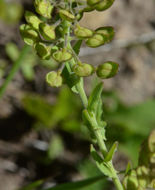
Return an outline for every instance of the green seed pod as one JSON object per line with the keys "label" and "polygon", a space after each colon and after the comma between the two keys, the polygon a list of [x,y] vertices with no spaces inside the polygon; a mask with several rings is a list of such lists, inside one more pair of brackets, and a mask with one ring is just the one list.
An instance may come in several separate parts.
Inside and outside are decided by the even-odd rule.
{"label": "green seed pod", "polygon": [[99,3],[95,5],[95,9],[98,11],[103,11],[107,9],[112,6],[112,5],[114,2],[114,0],[101,0],[101,2],[99,2]]}
{"label": "green seed pod", "polygon": [[60,87],[62,84],[63,80],[60,74],[62,74],[58,71],[59,72],[52,71],[50,72],[46,75],[46,81],[50,86],[55,87]]}
{"label": "green seed pod", "polygon": [[39,28],[39,30],[41,34],[45,40],[54,40],[56,37],[55,30],[55,26],[52,26],[45,23],[40,23]]}
{"label": "green seed pod", "polygon": [[67,51],[66,49],[62,49],[62,50],[57,51],[52,54],[52,57],[58,62],[64,62],[70,60],[72,58],[72,54]]}
{"label": "green seed pod", "polygon": [[136,171],[138,177],[139,176],[145,176],[149,175],[149,169],[147,167],[143,166],[139,166]]}
{"label": "green seed pod", "polygon": [[89,76],[93,74],[95,69],[94,68],[92,65],[85,63],[79,63],[75,65],[74,64],[73,70],[77,75],[81,77],[85,77]]}
{"label": "green seed pod", "polygon": [[125,188],[125,190],[137,190],[139,185],[138,183],[137,174],[136,176],[136,171],[134,170],[132,170],[129,175],[126,176],[123,181],[123,184]]}
{"label": "green seed pod", "polygon": [[75,16],[68,11],[66,10],[61,9],[60,11],[59,9],[59,14],[62,20],[66,20],[72,22],[75,18]]}
{"label": "green seed pod", "polygon": [[52,14],[52,12],[54,7],[52,6],[50,1],[48,0],[35,0],[35,1],[34,5],[37,13],[46,18],[49,19],[53,16],[51,16]]}
{"label": "green seed pod", "polygon": [[96,4],[102,1],[100,0],[87,0],[87,4],[91,6]]}
{"label": "green seed pod", "polygon": [[31,46],[35,44],[40,39],[38,34],[37,31],[34,30],[30,25],[22,24],[20,27],[20,32],[21,36],[25,43]]}
{"label": "green seed pod", "polygon": [[25,18],[28,24],[30,24],[34,29],[38,30],[39,29],[39,25],[42,21],[33,13],[29,11],[26,11],[25,14]]}
{"label": "green seed pod", "polygon": [[40,43],[36,43],[34,46],[35,49],[37,54],[40,58],[48,60],[49,58],[50,60],[51,54],[51,47],[50,46],[46,46],[44,43],[38,42]]}
{"label": "green seed pod", "polygon": [[52,46],[51,49],[51,54],[53,54],[55,52],[59,50],[60,49],[56,46]]}
{"label": "green seed pod", "polygon": [[148,145],[150,152],[151,152],[155,153],[155,130],[153,130],[150,135],[148,139]]}
{"label": "green seed pod", "polygon": [[94,10],[96,9],[94,8],[96,7],[87,5],[87,7],[83,9],[83,12],[90,12]]}
{"label": "green seed pod", "polygon": [[149,172],[150,174],[149,168],[147,168],[144,166],[139,166],[136,170],[138,181],[139,185],[144,188],[146,188],[148,186],[149,180]]}
{"label": "green seed pod", "polygon": [[102,34],[104,37],[106,41],[106,43],[112,40],[114,36],[115,33],[113,27],[107,26],[109,27],[101,27],[95,30],[95,33],[100,34]]}
{"label": "green seed pod", "polygon": [[110,78],[116,75],[118,71],[119,65],[116,63],[109,61],[101,65],[99,65],[96,71],[96,73],[98,77],[103,79]]}
{"label": "green seed pod", "polygon": [[94,34],[94,35],[86,40],[86,45],[93,48],[98,47],[104,44],[105,42],[103,35],[99,34]]}
{"label": "green seed pod", "polygon": [[79,4],[77,5],[85,5],[87,2],[87,0],[81,0],[79,1],[73,1],[76,2]]}
{"label": "green seed pod", "polygon": [[83,15],[83,12],[79,13],[76,15],[76,18],[78,21],[82,19]]}
{"label": "green seed pod", "polygon": [[155,164],[155,153],[152,153],[150,156],[150,162],[151,164]]}
{"label": "green seed pod", "polygon": [[79,26],[81,25],[76,25],[76,27],[74,31],[75,36],[77,36],[79,38],[88,38],[92,36],[93,35],[93,31],[86,28]]}

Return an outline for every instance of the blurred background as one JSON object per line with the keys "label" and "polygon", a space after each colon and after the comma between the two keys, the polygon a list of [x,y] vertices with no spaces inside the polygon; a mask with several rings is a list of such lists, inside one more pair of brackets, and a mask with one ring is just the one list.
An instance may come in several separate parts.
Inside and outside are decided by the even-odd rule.
{"label": "blurred background", "polygon": [[[89,148],[90,140],[88,132],[86,128],[82,123],[81,113],[82,105],[77,95],[75,95],[65,86],[59,89],[52,88],[47,85],[45,81],[45,76],[47,72],[57,68],[57,64],[52,61],[41,61],[35,54],[32,49],[22,62],[20,70],[16,74],[14,78],[8,86],[4,96],[0,100],[0,190],[18,190],[23,186],[40,179],[45,179],[45,187],[61,183],[85,178],[100,175],[89,155]],[[118,139],[119,143],[119,149],[114,158],[114,163],[119,170],[124,170],[129,160],[131,160],[134,167],[137,164],[140,145],[155,126],[155,21],[155,0],[142,1],[140,0],[116,0],[113,6],[105,12],[93,12],[85,14],[81,21],[81,25],[93,29],[101,26],[105,26],[109,25],[114,27],[116,33],[115,38],[112,43],[96,49],[91,49],[83,45],[80,54],[81,60],[95,65],[100,64],[108,60],[120,63],[120,69],[118,75],[112,79],[105,80],[103,98],[104,119],[108,122],[107,131],[108,146]],[[23,42],[19,33],[19,25],[25,22],[23,14],[25,10],[33,10],[33,1],[29,0],[0,0],[0,86],[2,85],[18,57],[23,46]],[[112,190],[114,186],[109,182],[101,181],[85,189],[86,190]],[[86,90],[88,94],[97,81],[94,76],[85,80]]]}

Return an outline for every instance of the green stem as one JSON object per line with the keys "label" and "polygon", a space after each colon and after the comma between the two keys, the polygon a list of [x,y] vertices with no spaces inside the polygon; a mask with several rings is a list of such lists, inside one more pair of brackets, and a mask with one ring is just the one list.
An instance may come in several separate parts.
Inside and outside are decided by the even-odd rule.
{"label": "green stem", "polygon": [[[87,117],[90,123],[98,144],[100,150],[104,157],[106,157],[107,153],[107,149],[105,143],[99,130],[98,124],[95,116],[94,115],[90,115],[87,110],[86,111]],[[80,81],[75,85],[80,97],[83,104],[86,109],[88,107],[88,100],[84,89],[83,82],[83,78],[81,77]],[[112,179],[117,189],[118,190],[124,190],[124,189],[121,183],[117,174],[117,172],[114,167],[112,163],[112,161],[108,162],[108,164],[111,171],[113,177]],[[72,70],[72,68],[76,63],[76,57],[75,57],[69,62],[70,70]],[[72,51],[74,51],[71,46],[70,42],[68,40],[67,47]],[[67,37],[68,39],[70,35],[70,28],[68,28],[68,32]],[[73,55],[75,56],[74,53]]]}
{"label": "green stem", "polygon": [[[103,139],[102,140],[102,136],[99,130],[97,129],[99,129],[98,124],[94,115],[90,115],[86,109],[85,112],[88,120],[91,125],[93,131],[96,138],[97,142],[98,145],[100,150],[104,157],[106,157],[107,153],[107,149]],[[117,189],[118,190],[124,190],[124,189],[121,183],[117,174],[117,172],[114,167],[112,163],[112,161],[108,162],[108,165],[111,171],[113,177],[112,179]],[[83,97],[80,95],[80,91],[78,91],[80,96],[81,99]],[[83,88],[83,86],[80,87]],[[82,101],[84,101],[83,99]]]}
{"label": "green stem", "polygon": [[[94,115],[90,115],[86,109],[87,118],[90,123],[91,123],[92,131],[93,131],[97,141],[98,147],[99,145],[100,150],[104,157],[106,157],[107,153],[107,149],[103,139],[102,140],[102,136],[99,130],[97,129],[99,129],[98,124],[96,120],[96,117]],[[82,102],[85,108],[87,108],[88,104],[88,100],[84,89],[83,82],[83,78],[81,78],[81,80],[77,83],[76,88],[78,92]],[[113,177],[112,179],[117,189],[118,190],[124,190],[124,189],[121,183],[117,174],[117,171],[115,170],[113,165],[112,162],[109,162],[108,164],[111,171],[113,175]],[[75,63],[75,61],[73,58],[72,61],[70,63],[70,70]]]}
{"label": "green stem", "polygon": [[86,109],[88,105],[88,102],[86,94],[83,87],[83,79],[81,78],[79,82],[78,84],[77,82],[76,88],[79,93],[79,95],[83,104]]}
{"label": "green stem", "polygon": [[20,67],[20,66],[24,59],[30,49],[30,46],[24,45],[23,49],[22,49],[18,59],[16,60],[9,74],[0,88],[0,98],[2,98],[2,96],[3,96],[8,85],[11,81],[16,73]]}

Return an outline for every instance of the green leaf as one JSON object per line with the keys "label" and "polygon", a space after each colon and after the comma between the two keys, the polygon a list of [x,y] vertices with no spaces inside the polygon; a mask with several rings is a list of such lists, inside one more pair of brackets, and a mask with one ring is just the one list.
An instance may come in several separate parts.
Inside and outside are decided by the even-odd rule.
{"label": "green leaf", "polygon": [[155,109],[155,100],[149,100],[142,103],[128,107],[120,107],[115,113],[108,115],[107,116],[112,123],[116,126],[117,125],[121,126],[131,132],[135,134],[137,134],[145,136],[149,135],[150,132],[153,128],[154,130],[155,122],[155,115],[154,117]]}
{"label": "green leaf", "polygon": [[112,146],[107,154],[107,155],[104,160],[104,162],[107,162],[112,160],[114,154],[117,149],[118,145],[118,142],[115,142]]}
{"label": "green leaf", "polygon": [[125,172],[125,174],[126,176],[131,169],[132,169],[131,164],[132,163],[128,162]]}
{"label": "green leaf", "polygon": [[101,102],[101,96],[103,88],[103,84],[101,81],[93,90],[89,98],[88,103],[88,110],[91,112],[97,113],[98,109],[97,110],[98,106],[98,103]]}
{"label": "green leaf", "polygon": [[74,182],[66,183],[58,185],[57,186],[46,189],[42,189],[45,190],[78,190],[82,188],[84,188],[93,184],[99,181],[104,179],[106,177],[102,176],[96,176],[98,177],[87,178],[89,179]]}
{"label": "green leaf", "polygon": [[42,180],[38,180],[34,182],[24,187],[23,187],[20,189],[18,190],[34,190],[38,187],[43,184],[44,181]]}
{"label": "green leaf", "polygon": [[[24,110],[30,115],[40,122],[45,126],[43,127],[49,127],[51,128],[57,125],[57,123],[58,123],[67,119],[69,118],[67,117],[72,117],[72,115],[76,114],[77,109],[80,110],[79,103],[68,88],[61,88],[61,90],[57,99],[57,102],[53,105],[51,105],[48,101],[44,99],[44,97],[34,94],[28,94],[23,97],[22,101]],[[71,112],[72,109],[72,114]]]}
{"label": "green leaf", "polygon": [[[95,177],[96,176],[102,175],[100,170],[98,170],[98,169],[92,160],[91,160],[87,158],[88,159],[85,159],[81,162],[79,163],[78,168],[78,173],[85,178]],[[84,190],[107,190],[109,185],[108,185],[109,183],[107,179],[108,178],[103,178],[103,180],[96,182],[98,183],[91,184],[91,186],[85,187]]]}
{"label": "green leaf", "polygon": [[104,160],[102,158],[96,151],[93,145],[91,143],[90,150],[91,154],[93,158],[96,162],[101,163],[99,164],[103,163]]}
{"label": "green leaf", "polygon": [[62,136],[56,135],[54,135],[54,137],[53,135],[49,144],[48,151],[48,157],[51,159],[49,160],[53,160],[62,155],[64,150],[64,146],[63,141],[61,137]]}
{"label": "green leaf", "polygon": [[113,174],[112,174],[110,169],[107,163],[106,164],[100,155],[99,155],[93,146],[92,144],[90,150],[92,156],[95,161],[97,166],[102,173],[106,176],[111,177],[113,177]]}
{"label": "green leaf", "polygon": [[52,116],[54,111],[54,107],[47,102],[44,98],[38,95],[34,94],[28,94],[26,95],[25,95],[22,101],[23,101],[23,106],[26,111],[32,116],[42,123],[47,126],[49,126],[51,125],[53,121],[51,120],[53,119]]}
{"label": "green leaf", "polygon": [[76,74],[71,72],[69,67],[68,64],[66,64],[62,72],[62,75],[65,83],[71,88],[75,88],[75,85],[79,82],[80,78],[80,77],[76,75]]}
{"label": "green leaf", "polygon": [[79,54],[81,45],[82,45],[82,40],[78,40],[74,46],[73,49],[77,55]]}

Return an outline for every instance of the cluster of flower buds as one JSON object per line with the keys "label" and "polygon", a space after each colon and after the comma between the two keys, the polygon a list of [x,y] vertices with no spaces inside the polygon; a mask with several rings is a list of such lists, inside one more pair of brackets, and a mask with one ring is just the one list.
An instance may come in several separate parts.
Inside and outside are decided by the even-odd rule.
{"label": "cluster of flower buds", "polygon": [[[33,47],[40,58],[47,60],[52,58],[59,63],[62,64],[74,58],[74,54],[72,50],[67,46],[67,41],[78,40],[83,40],[87,46],[94,48],[102,45],[109,42],[113,39],[114,35],[114,29],[110,26],[98,28],[94,31],[90,29],[80,26],[78,22],[82,17],[84,12],[93,11],[91,10],[103,11],[109,8],[113,4],[114,0],[68,0],[64,1],[50,0],[34,0],[34,5],[36,13],[28,11],[25,12],[25,19],[27,23],[20,26],[20,32],[23,39],[25,43]],[[101,65],[96,69],[92,66],[86,63],[81,63],[79,62],[74,66],[73,71],[74,73],[81,77],[90,76],[96,71],[98,77],[103,78],[109,78],[115,75],[118,68],[118,65],[112,62],[108,62]],[[51,75],[47,75],[47,82],[49,83],[49,80],[54,80],[55,76],[52,72],[52,78]],[[55,85],[52,81],[49,85],[54,86],[60,86],[60,82],[58,82],[58,85]],[[70,31],[69,35],[67,38],[68,31],[68,27]],[[74,33],[74,37],[69,36]],[[60,78],[60,70],[58,75]]]}
{"label": "cluster of flower buds", "polygon": [[125,190],[144,190],[147,188],[155,188],[155,129],[150,135],[146,141],[142,144],[142,146],[139,157],[139,166],[135,169],[129,171],[125,177],[123,182],[124,184]]}

